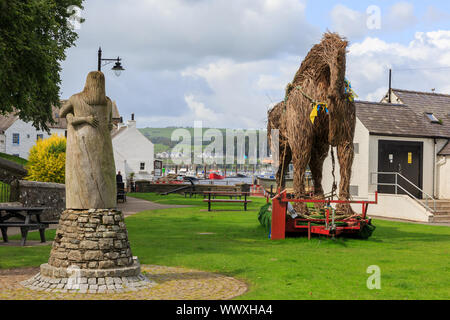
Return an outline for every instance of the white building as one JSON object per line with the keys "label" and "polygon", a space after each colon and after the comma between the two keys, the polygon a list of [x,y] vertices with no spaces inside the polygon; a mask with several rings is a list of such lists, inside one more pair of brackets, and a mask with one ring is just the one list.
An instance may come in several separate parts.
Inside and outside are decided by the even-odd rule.
{"label": "white building", "polygon": [[124,181],[129,178],[131,173],[134,173],[134,181],[141,180],[147,180],[152,179],[153,175],[154,155],[154,144],[142,134],[136,127],[136,122],[134,119],[134,115],[132,115],[132,120],[127,121],[127,124],[119,124],[118,128],[112,134],[112,139],[114,154],[116,170],[121,172]]}
{"label": "white building", "polygon": [[16,114],[9,114],[4,116],[0,116],[0,152],[20,157],[26,159],[28,159],[30,149],[35,145],[37,140],[47,138],[53,134],[57,134],[61,136],[66,136],[66,127],[67,129],[66,119],[59,118],[59,109],[54,107],[52,108],[53,118],[56,123],[48,125],[50,132],[50,134],[44,131],[38,130],[34,127],[31,122],[23,122]]}
{"label": "white building", "polygon": [[[418,221],[450,221],[450,95],[392,89],[390,93],[392,103],[388,104],[389,94],[380,103],[356,102],[357,121],[354,141],[355,155],[353,164],[350,191],[353,199],[373,199],[375,191],[379,191],[379,204],[369,206],[369,214]],[[332,182],[330,155],[324,162],[323,185],[325,192],[331,192]],[[337,156],[335,174],[339,186],[339,168]],[[355,207],[359,212],[362,208]]]}

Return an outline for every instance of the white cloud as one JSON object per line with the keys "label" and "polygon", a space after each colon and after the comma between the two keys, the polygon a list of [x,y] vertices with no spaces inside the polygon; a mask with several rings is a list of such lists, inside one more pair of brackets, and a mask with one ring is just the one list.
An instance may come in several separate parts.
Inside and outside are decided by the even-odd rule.
{"label": "white cloud", "polygon": [[221,119],[231,127],[238,128],[260,128],[266,126],[266,114],[269,107],[284,98],[284,89],[287,83],[291,81],[300,64],[301,59],[291,56],[281,60],[268,60],[249,62],[237,62],[225,59],[196,68],[188,68],[182,74],[189,79],[203,78],[211,89],[211,94],[199,94],[195,96],[197,101],[201,101],[216,113],[222,113]]}
{"label": "white cloud", "polygon": [[188,95],[190,96],[185,96],[185,100],[189,108],[190,109],[195,120],[200,121],[201,121],[205,120],[211,122],[215,122],[219,117],[220,119],[221,115],[216,113],[213,111],[205,107],[203,103],[195,101],[195,99],[193,95]]}
{"label": "white cloud", "polygon": [[362,37],[368,33],[368,29],[366,24],[367,18],[366,13],[353,10],[341,4],[337,4],[331,11],[330,15],[331,19],[331,23],[333,30],[344,36],[351,38],[358,38]]}
{"label": "white cloud", "polygon": [[398,2],[391,6],[389,9],[387,17],[387,26],[389,30],[401,30],[405,29],[414,25],[418,22],[418,18],[415,16],[413,4],[408,2]]}
{"label": "white cloud", "polygon": [[419,31],[408,45],[387,42],[376,38],[367,38],[363,41],[350,46],[347,65],[347,74],[353,85],[354,90],[359,94],[361,100],[379,101],[387,91],[388,81],[388,69],[393,68],[393,87],[398,88],[422,91],[429,91],[433,87],[439,92],[450,93],[450,81],[445,70],[440,68],[450,66],[450,56],[448,52],[450,45],[450,31],[437,31],[424,33]]}
{"label": "white cloud", "polygon": [[445,21],[449,19],[450,19],[450,14],[430,5],[431,6],[428,6],[422,18],[422,19],[426,24],[431,25],[435,24],[437,22]]}
{"label": "white cloud", "polygon": [[390,33],[394,31],[401,31],[416,24],[419,20],[415,15],[413,3],[404,2],[398,2],[389,7],[385,13],[380,10],[381,16],[380,29],[369,29],[367,25],[369,18],[367,11],[358,11],[341,4],[335,5],[330,12],[331,24],[332,30],[337,32],[351,39],[361,39],[365,36],[372,35],[372,36]]}

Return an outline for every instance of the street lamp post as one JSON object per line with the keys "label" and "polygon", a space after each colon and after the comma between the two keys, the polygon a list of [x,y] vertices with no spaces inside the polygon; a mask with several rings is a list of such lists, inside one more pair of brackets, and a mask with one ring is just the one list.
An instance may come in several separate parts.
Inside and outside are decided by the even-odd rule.
{"label": "street lamp post", "polygon": [[119,57],[115,59],[108,59],[102,58],[102,51],[101,46],[98,51],[98,71],[101,71],[102,66],[102,62],[104,61],[106,62],[103,66],[107,65],[113,62],[116,62],[114,67],[112,69],[114,72],[116,76],[120,76],[122,71],[126,70],[122,67],[121,62],[122,59]]}

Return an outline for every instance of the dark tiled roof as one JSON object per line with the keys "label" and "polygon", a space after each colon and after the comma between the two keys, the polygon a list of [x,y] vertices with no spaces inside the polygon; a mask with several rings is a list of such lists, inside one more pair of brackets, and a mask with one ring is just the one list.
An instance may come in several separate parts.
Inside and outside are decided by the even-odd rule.
{"label": "dark tiled roof", "polygon": [[449,141],[438,154],[439,155],[443,156],[444,155],[450,155],[450,141]]}
{"label": "dark tiled roof", "polygon": [[415,137],[436,137],[436,131],[435,126],[442,126],[439,124],[431,124],[427,118],[418,116],[409,106],[400,104],[372,103],[373,102],[356,101],[356,114],[358,118],[369,131],[371,134],[388,135],[408,136]]}
{"label": "dark tiled roof", "polygon": [[[67,129],[67,120],[64,118],[62,118],[58,115],[60,115],[60,109],[56,107],[53,106],[52,109],[52,114],[53,118],[56,123],[54,124],[48,124],[49,128],[66,129]],[[66,100],[61,101],[61,105],[62,105],[66,102],[65,101]]]}
{"label": "dark tiled roof", "polygon": [[[392,89],[392,92],[397,96],[401,103],[406,105],[419,117],[425,120],[427,125],[424,127],[424,131],[437,137],[445,137],[450,138],[450,95],[434,93],[421,92],[396,89]],[[442,124],[431,123],[426,114],[427,113],[433,113],[436,118],[442,121]]]}
{"label": "dark tiled roof", "polygon": [[[52,115],[55,122],[54,124],[48,124],[49,129],[50,128],[61,129],[67,129],[67,122],[65,118],[60,118],[59,113],[60,115],[60,109],[54,106],[52,108]],[[7,130],[13,123],[19,119],[19,117],[13,112],[5,115],[0,115],[0,132],[3,132]],[[60,105],[63,105],[66,100],[62,100]]]}
{"label": "dark tiled roof", "polygon": [[19,117],[16,115],[12,113],[5,115],[0,115],[0,133],[4,133]]}

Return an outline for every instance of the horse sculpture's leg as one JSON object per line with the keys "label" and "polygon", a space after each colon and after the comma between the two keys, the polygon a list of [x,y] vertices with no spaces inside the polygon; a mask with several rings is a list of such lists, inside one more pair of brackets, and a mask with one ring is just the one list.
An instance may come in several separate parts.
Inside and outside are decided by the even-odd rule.
{"label": "horse sculpture's leg", "polygon": [[[340,175],[339,196],[339,200],[350,200],[350,190],[349,192],[353,159],[354,157],[354,147],[353,142],[345,141],[338,144],[337,148],[339,165],[340,165]],[[340,204],[337,206],[337,210],[346,214],[350,215],[354,214],[353,210],[349,204]]]}
{"label": "horse sculpture's leg", "polygon": [[[300,139],[302,140],[298,146],[298,150],[292,149],[293,160],[294,170],[294,178],[293,185],[295,193],[295,197],[299,199],[305,198],[305,171],[310,159],[311,145],[310,141],[306,139]],[[296,203],[294,206],[295,210],[299,212],[304,215],[308,213],[306,203]]]}
{"label": "horse sculpture's leg", "polygon": [[276,175],[277,187],[279,187],[281,192],[282,191],[284,190],[286,185],[286,181],[285,176],[289,169],[289,165],[292,159],[292,154],[289,145],[284,143],[280,143],[279,160],[280,161],[278,169]]}
{"label": "horse sculpture's leg", "polygon": [[329,146],[327,142],[320,142],[316,141],[316,142],[312,148],[311,153],[311,157],[309,165],[311,171],[314,184],[314,195],[323,198],[324,192],[322,185],[322,180],[323,164],[328,154],[329,150]]}

